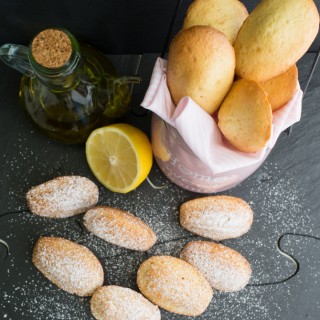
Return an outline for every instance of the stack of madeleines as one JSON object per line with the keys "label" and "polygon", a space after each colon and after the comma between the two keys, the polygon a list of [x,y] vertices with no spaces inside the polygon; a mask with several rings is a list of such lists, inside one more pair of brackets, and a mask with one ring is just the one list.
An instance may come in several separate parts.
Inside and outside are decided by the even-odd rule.
{"label": "stack of madeleines", "polygon": [[[248,284],[252,271],[249,263],[241,254],[221,244],[208,241],[193,241],[186,244],[181,253],[180,259],[170,256],[153,256],[142,263],[137,274],[137,283],[142,295],[128,288],[112,285],[104,285],[104,271],[100,261],[89,249],[82,245],[60,237],[40,237],[34,246],[32,260],[37,269],[49,280],[64,291],[83,297],[92,296],[90,304],[92,313],[97,320],[157,320],[161,318],[159,306],[171,312],[189,316],[197,316],[205,311],[212,299],[215,290],[229,292],[241,290]],[[130,250],[147,251],[156,243],[157,237],[153,230],[138,218],[125,211],[107,206],[96,206],[99,199],[98,187],[87,178],[78,176],[62,176],[31,188],[26,195],[28,206],[32,213],[48,218],[64,218],[84,213],[83,224],[92,234],[110,243]],[[180,222],[182,227],[195,234],[217,241],[239,237],[249,230],[253,221],[253,213],[250,207],[244,200],[229,196],[210,196],[184,202],[180,208]]]}
{"label": "stack of madeleines", "polygon": [[249,16],[244,4],[237,0],[195,0],[188,8],[182,30],[174,37],[169,49],[167,71],[167,84],[173,101],[176,106],[182,97],[189,96],[210,115],[217,113],[219,127],[224,137],[237,149],[243,152],[255,152],[266,146],[271,136],[273,112],[285,105],[295,94],[298,84],[298,72],[296,63],[310,47],[319,30],[319,14],[313,0],[261,0]]}

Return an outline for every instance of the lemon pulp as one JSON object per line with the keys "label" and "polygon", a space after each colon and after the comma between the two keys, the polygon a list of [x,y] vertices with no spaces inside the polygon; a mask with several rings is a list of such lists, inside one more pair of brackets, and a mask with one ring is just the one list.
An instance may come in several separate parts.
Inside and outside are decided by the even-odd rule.
{"label": "lemon pulp", "polygon": [[90,135],[86,143],[86,157],[90,168],[98,180],[107,188],[112,191],[122,193],[126,193],[131,191],[137,187],[145,180],[151,169],[152,165],[152,149],[150,141],[145,133],[139,129],[129,124],[119,123],[100,128],[93,131]]}

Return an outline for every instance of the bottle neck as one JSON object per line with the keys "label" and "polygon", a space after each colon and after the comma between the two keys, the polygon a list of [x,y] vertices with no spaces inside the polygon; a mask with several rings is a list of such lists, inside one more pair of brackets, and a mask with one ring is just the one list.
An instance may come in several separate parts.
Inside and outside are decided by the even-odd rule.
{"label": "bottle neck", "polygon": [[55,91],[61,91],[61,92],[70,90],[76,86],[79,83],[83,68],[83,63],[78,42],[73,35],[69,32],[63,29],[58,29],[61,31],[69,38],[71,45],[71,52],[70,56],[66,62],[62,65],[57,67],[47,67],[44,62],[43,64],[38,62],[33,50],[33,41],[29,47],[28,54],[29,60],[32,67],[37,78],[46,86]]}

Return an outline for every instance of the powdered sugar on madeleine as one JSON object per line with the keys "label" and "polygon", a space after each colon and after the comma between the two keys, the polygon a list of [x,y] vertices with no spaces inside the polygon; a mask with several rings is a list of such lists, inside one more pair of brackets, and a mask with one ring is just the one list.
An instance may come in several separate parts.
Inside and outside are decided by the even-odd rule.
{"label": "powdered sugar on madeleine", "polygon": [[60,288],[70,293],[80,296],[90,296],[99,287],[103,285],[104,277],[103,269],[99,261],[89,249],[66,239],[54,237],[41,237],[35,244],[32,257],[32,261],[37,268],[43,275]]}
{"label": "powdered sugar on madeleine", "polygon": [[251,227],[253,220],[253,212],[247,202],[239,198],[228,196],[209,196],[188,201],[181,205],[180,210],[180,222],[183,227],[193,233],[218,241],[225,239],[236,238],[246,233]]}
{"label": "powdered sugar on madeleine", "polygon": [[85,177],[77,176],[61,176],[34,187],[29,190],[26,195],[27,204],[31,212],[41,216],[53,218],[63,218],[73,216],[84,212],[93,207],[98,202],[99,194],[98,188],[92,181]]}
{"label": "powdered sugar on madeleine", "polygon": [[223,245],[205,241],[194,241],[186,244],[182,251],[180,256],[181,258],[195,267],[204,275],[212,287],[218,290],[229,292],[239,291],[247,285],[251,277],[252,271],[250,264],[241,254],[234,250]]}
{"label": "powdered sugar on madeleine", "polygon": [[160,311],[158,307],[153,304],[145,298],[139,293],[131,289],[114,285],[100,287],[96,290],[90,302],[91,311],[96,319],[101,320],[157,320],[161,319]]}
{"label": "powdered sugar on madeleine", "polygon": [[169,256],[154,256],[143,262],[139,268],[137,278],[137,283],[140,290],[144,296],[157,305],[171,312],[191,316],[196,316],[202,314],[208,306],[213,296],[213,291],[205,277],[194,267],[188,263],[180,259]]}
{"label": "powdered sugar on madeleine", "polygon": [[95,235],[110,243],[132,250],[145,251],[149,250],[154,245],[157,240],[157,237],[153,230],[146,224],[138,218],[127,212],[116,208],[105,206],[99,206],[89,210],[84,216],[84,224],[87,229]]}

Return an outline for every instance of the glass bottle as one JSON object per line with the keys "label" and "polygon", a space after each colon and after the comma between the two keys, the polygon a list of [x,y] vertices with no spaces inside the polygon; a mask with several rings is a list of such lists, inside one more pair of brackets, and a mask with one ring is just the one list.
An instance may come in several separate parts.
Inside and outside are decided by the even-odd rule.
{"label": "glass bottle", "polygon": [[6,64],[23,73],[20,86],[19,97],[31,118],[38,127],[52,138],[65,143],[84,143],[93,129],[111,122],[115,119],[124,115],[127,111],[131,100],[130,83],[139,83],[141,78],[133,76],[117,77],[113,65],[102,53],[90,46],[79,44],[75,37],[67,30],[59,28],[53,28],[44,30],[34,37],[28,48],[20,45],[7,44],[0,47],[0,57]]}

